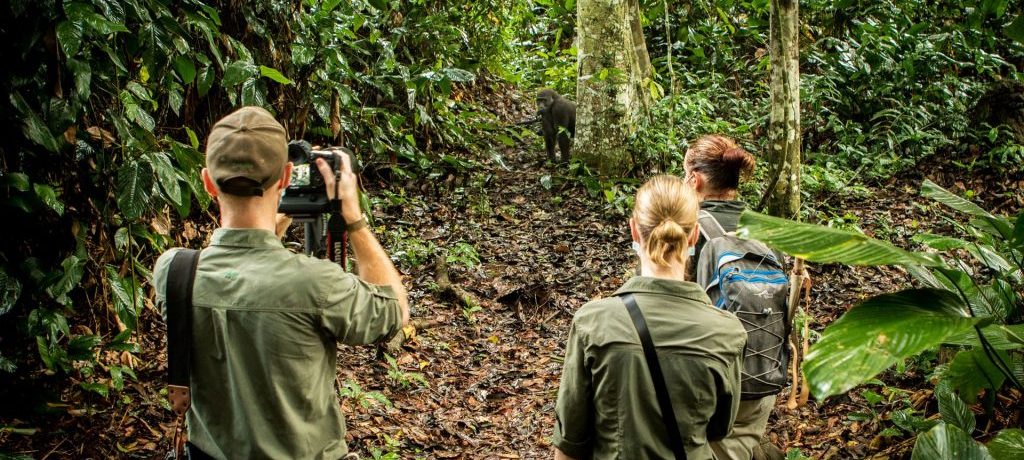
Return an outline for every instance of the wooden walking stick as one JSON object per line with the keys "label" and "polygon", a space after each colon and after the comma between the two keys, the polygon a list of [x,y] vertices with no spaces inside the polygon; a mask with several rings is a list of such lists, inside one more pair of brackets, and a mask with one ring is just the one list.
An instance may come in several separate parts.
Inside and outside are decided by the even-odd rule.
{"label": "wooden walking stick", "polygon": [[[809,330],[810,316],[805,314],[804,318],[802,343],[801,360],[807,355],[809,348]],[[797,407],[802,407],[807,404],[809,397],[809,385],[807,384],[806,377],[801,370],[800,372],[802,383],[797,403]],[[810,294],[812,283],[811,278],[804,267],[803,275],[805,305],[810,308]]]}
{"label": "wooden walking stick", "polygon": [[[806,404],[808,388],[805,380],[800,388],[800,398],[798,403],[797,389],[803,375],[800,369],[800,361],[807,351],[808,342],[807,335],[809,322],[805,320],[803,331],[803,346],[799,350],[795,334],[789,334],[789,345],[792,356],[790,367],[792,385],[786,406],[790,411]],[[803,258],[796,258],[790,277],[790,290],[788,300],[788,320],[793,322],[799,307],[802,287],[806,294],[809,301],[810,278],[806,270]]]}

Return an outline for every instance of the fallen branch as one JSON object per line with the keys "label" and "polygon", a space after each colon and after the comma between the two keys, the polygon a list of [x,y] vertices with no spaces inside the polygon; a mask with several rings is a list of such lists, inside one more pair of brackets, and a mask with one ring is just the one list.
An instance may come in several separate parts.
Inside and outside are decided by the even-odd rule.
{"label": "fallen branch", "polygon": [[436,256],[435,263],[436,276],[435,278],[439,293],[443,295],[447,295],[456,299],[465,307],[469,308],[482,305],[481,301],[474,295],[456,285],[451,283],[448,272],[448,268],[446,259],[448,255],[444,252]]}

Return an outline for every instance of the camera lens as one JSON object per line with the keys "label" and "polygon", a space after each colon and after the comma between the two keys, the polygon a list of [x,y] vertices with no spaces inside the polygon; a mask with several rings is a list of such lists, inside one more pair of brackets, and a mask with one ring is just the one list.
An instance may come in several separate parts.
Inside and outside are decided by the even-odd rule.
{"label": "camera lens", "polygon": [[288,143],[288,160],[295,165],[299,165],[308,163],[310,159],[312,151],[312,147],[307,141],[292,141]]}

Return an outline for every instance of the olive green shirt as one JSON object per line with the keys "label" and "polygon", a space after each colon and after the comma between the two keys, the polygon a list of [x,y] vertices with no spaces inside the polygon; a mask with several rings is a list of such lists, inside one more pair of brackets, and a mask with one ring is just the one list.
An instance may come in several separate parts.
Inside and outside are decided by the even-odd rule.
{"label": "olive green shirt", "polygon": [[[345,440],[345,426],[335,388],[337,341],[349,344],[366,344],[387,338],[402,328],[400,307],[391,288],[370,285],[341,270],[337,264],[288,251],[271,231],[255,229],[221,229],[215,231],[210,245],[201,252],[193,290],[193,344],[191,378],[192,405],[186,417],[191,441],[196,447],[216,458],[338,459],[348,452]],[[178,250],[172,248],[158,259],[152,276],[159,308],[165,312],[165,288],[170,261]]]}
{"label": "olive green shirt", "polygon": [[[673,457],[642,347],[637,332],[621,299],[611,297],[589,302],[575,313],[569,335],[562,378],[558,394],[553,444],[569,456],[579,459],[661,459]],[[731,428],[740,399],[740,372],[746,334],[740,322],[730,313],[715,309],[701,289],[695,283],[639,276],[629,280],[615,294],[633,293],[649,327],[659,358],[688,457],[693,460],[714,458],[706,439],[709,432],[724,436]]]}

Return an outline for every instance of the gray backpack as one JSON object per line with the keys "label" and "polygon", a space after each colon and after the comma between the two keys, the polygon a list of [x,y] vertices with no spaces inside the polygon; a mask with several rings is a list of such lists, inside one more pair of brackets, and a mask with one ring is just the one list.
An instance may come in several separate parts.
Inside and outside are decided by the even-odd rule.
{"label": "gray backpack", "polygon": [[761,242],[741,239],[725,231],[713,216],[705,210],[699,213],[699,227],[706,241],[697,261],[697,283],[702,286],[715,307],[734,313],[748,332],[742,374],[742,399],[756,399],[779,393],[788,383],[789,348],[787,344],[789,329],[788,306],[789,282],[779,256]]}

